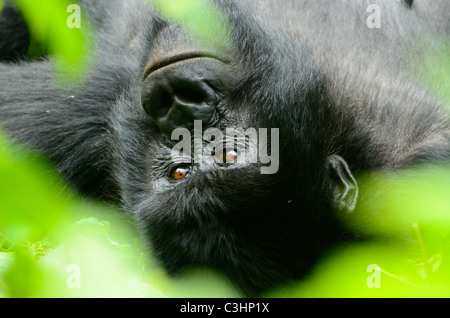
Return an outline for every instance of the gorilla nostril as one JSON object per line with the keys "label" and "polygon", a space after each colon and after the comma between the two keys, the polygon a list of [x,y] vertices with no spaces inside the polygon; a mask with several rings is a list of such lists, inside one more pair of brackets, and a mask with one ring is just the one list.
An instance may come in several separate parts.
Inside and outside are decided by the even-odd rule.
{"label": "gorilla nostril", "polygon": [[170,92],[170,88],[158,81],[154,81],[148,87],[144,87],[142,100],[142,104],[145,111],[156,123],[160,120],[166,116],[174,102],[173,94]]}
{"label": "gorilla nostril", "polygon": [[157,107],[153,107],[157,110],[155,118],[160,118],[166,116],[174,102],[174,100],[172,94],[168,91],[163,89],[160,93],[159,100],[160,101],[154,101],[156,106]]}
{"label": "gorilla nostril", "polygon": [[181,83],[175,89],[175,95],[177,99],[183,103],[190,104],[201,104],[205,102],[208,98],[207,94],[204,89],[203,89],[196,83],[192,83],[187,82]]}

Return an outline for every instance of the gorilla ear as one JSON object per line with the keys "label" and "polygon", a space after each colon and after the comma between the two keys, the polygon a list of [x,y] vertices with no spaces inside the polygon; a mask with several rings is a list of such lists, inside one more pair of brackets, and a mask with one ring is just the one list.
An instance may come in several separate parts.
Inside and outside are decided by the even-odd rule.
{"label": "gorilla ear", "polygon": [[330,171],[332,182],[332,189],[333,201],[334,205],[338,210],[342,211],[351,212],[355,209],[357,201],[358,195],[358,187],[357,183],[350,170],[345,160],[341,157],[337,155],[333,155],[327,158],[327,164]]}

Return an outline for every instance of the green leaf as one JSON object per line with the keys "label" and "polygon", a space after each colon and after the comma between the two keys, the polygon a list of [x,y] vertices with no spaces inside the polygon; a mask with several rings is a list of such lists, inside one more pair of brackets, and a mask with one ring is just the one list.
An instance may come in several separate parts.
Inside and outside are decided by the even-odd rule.
{"label": "green leaf", "polygon": [[11,297],[18,297],[22,298],[35,296],[37,292],[41,287],[43,283],[43,276],[33,259],[25,250],[17,249],[14,254],[14,261],[9,271],[4,276],[4,282],[8,285],[7,294]]}
{"label": "green leaf", "polygon": [[450,165],[429,164],[393,172],[372,172],[357,178],[360,186],[360,195],[356,212],[342,217],[345,222],[368,234],[403,235],[412,229],[414,224],[418,224],[423,232],[430,233],[429,236],[438,235],[444,235],[450,231]]}
{"label": "green leaf", "polygon": [[10,268],[14,260],[13,253],[4,253],[0,252],[0,277]]}
{"label": "green leaf", "polygon": [[100,221],[96,218],[94,217],[91,217],[80,220],[72,225],[75,229],[73,230],[80,231],[85,234],[92,233],[101,234],[105,234],[105,235],[109,234],[110,230],[110,223],[106,221]]}
{"label": "green leaf", "polygon": [[159,14],[171,22],[177,24],[184,29],[204,48],[208,48],[220,52],[229,48],[232,42],[228,32],[229,28],[220,9],[209,1],[203,0],[146,0],[155,7]]}
{"label": "green leaf", "polygon": [[81,23],[80,28],[73,28],[69,27],[72,13],[68,11],[70,5],[73,5],[73,1],[65,0],[15,0],[28,25],[32,40],[36,41],[41,47],[47,47],[53,59],[57,78],[60,83],[80,83],[92,65],[92,59],[91,55],[93,47],[92,34],[91,27],[85,14],[81,12],[80,17]]}
{"label": "green leaf", "polygon": [[432,273],[435,273],[440,268],[442,264],[441,255],[439,254],[434,256],[428,261],[432,266]]}
{"label": "green leaf", "polygon": [[[63,222],[66,205],[69,201],[67,193],[61,190],[63,188],[62,183],[54,173],[53,168],[35,156],[25,155],[24,151],[10,145],[0,135],[0,231],[3,237],[13,244],[18,244],[26,242],[42,241],[56,228]],[[13,152],[7,148],[15,149]]]}
{"label": "green leaf", "polygon": [[[450,297],[450,271],[441,276],[440,281],[436,283],[429,281],[425,271],[422,266],[417,267],[414,263],[402,261],[408,258],[409,254],[407,249],[366,243],[346,247],[345,249],[335,251],[321,262],[314,270],[312,274],[301,282],[270,293],[268,297],[296,297],[349,298],[426,297]],[[379,285],[370,285],[372,275],[378,279]],[[379,270],[374,271],[372,265],[376,265]]]}

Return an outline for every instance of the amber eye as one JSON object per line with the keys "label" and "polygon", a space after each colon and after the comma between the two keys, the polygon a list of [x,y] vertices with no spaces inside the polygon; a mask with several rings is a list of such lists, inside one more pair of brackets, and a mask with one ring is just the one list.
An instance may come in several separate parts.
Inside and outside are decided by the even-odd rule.
{"label": "amber eye", "polygon": [[180,167],[176,169],[175,169],[173,173],[172,172],[172,177],[177,180],[180,180],[186,177],[190,171],[190,168],[184,167]]}
{"label": "amber eye", "polygon": [[238,156],[238,154],[237,152],[233,150],[234,151],[225,152],[220,155],[220,161],[226,163],[233,163],[237,160]]}

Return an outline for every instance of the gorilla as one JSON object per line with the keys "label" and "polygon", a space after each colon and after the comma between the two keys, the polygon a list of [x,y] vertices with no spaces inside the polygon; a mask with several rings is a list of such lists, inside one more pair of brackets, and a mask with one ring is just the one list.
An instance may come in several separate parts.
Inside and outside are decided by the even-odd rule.
{"label": "gorilla", "polygon": [[[83,83],[62,88],[55,82],[51,64],[55,57],[45,52],[32,58],[27,55],[31,41],[27,24],[13,4],[5,2],[0,21],[0,125],[10,138],[46,155],[65,179],[81,194],[116,204],[131,214],[144,238],[169,274],[176,275],[189,268],[204,267],[222,272],[248,296],[257,296],[282,284],[305,277],[324,253],[330,248],[361,237],[341,224],[338,215],[357,213],[358,185],[355,176],[365,171],[393,171],[423,162],[446,161],[450,160],[450,132],[446,104],[421,81],[420,52],[435,47],[450,38],[450,2],[446,0],[339,0],[327,1],[305,0],[205,0],[216,9],[209,15],[228,26],[226,34],[211,34],[211,41],[196,41],[185,26],[169,19],[143,0],[79,1],[84,17],[94,25],[95,50],[90,53],[94,62]],[[202,131],[212,128],[278,129],[279,139],[269,138],[265,146],[276,150],[279,161],[276,173],[261,173],[262,162],[233,164],[239,153],[233,150],[219,156],[223,162],[177,162],[171,155],[175,142],[171,134],[177,127],[193,133],[196,120],[202,122]],[[203,144],[213,142],[204,138]]]}

